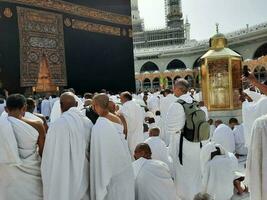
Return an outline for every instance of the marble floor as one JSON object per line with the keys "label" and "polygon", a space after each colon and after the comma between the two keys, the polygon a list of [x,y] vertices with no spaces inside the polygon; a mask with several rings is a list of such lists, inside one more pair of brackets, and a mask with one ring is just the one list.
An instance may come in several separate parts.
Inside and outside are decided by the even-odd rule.
{"label": "marble floor", "polygon": [[249,193],[245,193],[247,194],[243,194],[242,196],[236,195],[233,196],[231,200],[249,200]]}

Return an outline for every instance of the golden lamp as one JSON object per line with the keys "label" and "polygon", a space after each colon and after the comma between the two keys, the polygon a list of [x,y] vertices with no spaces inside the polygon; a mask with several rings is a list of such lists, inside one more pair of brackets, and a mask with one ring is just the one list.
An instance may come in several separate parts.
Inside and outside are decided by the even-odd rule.
{"label": "golden lamp", "polygon": [[210,39],[210,48],[208,52],[204,54],[201,58],[202,65],[201,66],[201,73],[202,95],[204,102],[207,107],[209,111],[232,110],[240,109],[241,105],[239,98],[239,90],[242,86],[241,78],[242,68],[242,58],[239,54],[232,50],[227,47],[227,38],[222,34],[218,33]]}

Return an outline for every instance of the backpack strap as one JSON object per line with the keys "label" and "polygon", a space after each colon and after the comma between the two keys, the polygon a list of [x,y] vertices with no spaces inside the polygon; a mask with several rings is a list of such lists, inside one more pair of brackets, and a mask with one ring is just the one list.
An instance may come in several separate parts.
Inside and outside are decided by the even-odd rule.
{"label": "backpack strap", "polygon": [[178,156],[180,164],[183,165],[183,147],[184,133],[181,133],[180,138],[179,147],[179,151]]}
{"label": "backpack strap", "polygon": [[[183,165],[183,147],[184,133],[182,132],[180,136],[179,149],[178,157],[179,159],[180,164]],[[185,104],[187,103],[183,100],[182,99],[178,99],[177,103],[181,104],[183,107],[185,111],[184,104]]]}
{"label": "backpack strap", "polygon": [[180,99],[178,99],[177,102],[180,103],[184,108],[184,104],[186,104],[186,102],[184,100]]}

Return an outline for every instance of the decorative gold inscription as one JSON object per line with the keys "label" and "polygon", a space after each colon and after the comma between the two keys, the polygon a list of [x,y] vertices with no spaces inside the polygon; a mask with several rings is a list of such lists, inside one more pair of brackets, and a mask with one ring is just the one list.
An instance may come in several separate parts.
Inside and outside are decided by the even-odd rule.
{"label": "decorative gold inscription", "polygon": [[0,0],[0,2],[6,2],[15,3],[37,7],[67,13],[73,15],[104,21],[118,24],[127,25],[131,25],[131,17],[129,16],[100,10],[91,8],[84,6],[67,2],[59,0]]}
{"label": "decorative gold inscription", "polygon": [[65,18],[64,21],[64,23],[66,27],[70,27],[72,24],[70,19],[69,18]]}
{"label": "decorative gold inscription", "polygon": [[120,36],[120,28],[104,25],[97,24],[83,21],[72,19],[72,28],[75,29],[82,30],[90,32],[100,33],[107,34],[111,35]]}
{"label": "decorative gold inscription", "polygon": [[10,8],[6,8],[5,7],[4,12],[5,17],[10,18],[14,15],[13,14]]}

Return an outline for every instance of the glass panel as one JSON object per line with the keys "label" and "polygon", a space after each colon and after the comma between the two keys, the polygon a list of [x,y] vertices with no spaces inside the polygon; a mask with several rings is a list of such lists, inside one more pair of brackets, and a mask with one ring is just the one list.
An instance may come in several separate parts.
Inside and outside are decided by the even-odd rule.
{"label": "glass panel", "polygon": [[230,97],[229,92],[230,94],[229,81],[228,60],[229,59],[221,59],[217,60],[214,60],[208,61],[209,79],[209,84],[208,82],[209,88],[209,98],[210,108],[213,109],[226,109],[230,108]]}
{"label": "glass panel", "polygon": [[234,108],[237,108],[241,106],[241,102],[239,100],[239,89],[242,88],[241,73],[241,61],[239,60],[232,60],[232,76],[233,92],[233,104]]}

